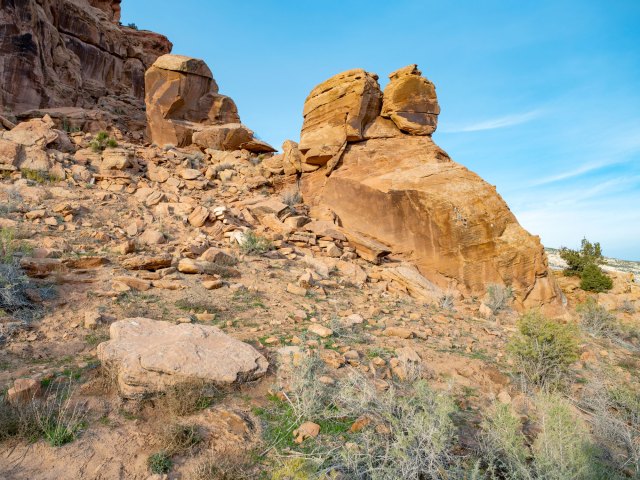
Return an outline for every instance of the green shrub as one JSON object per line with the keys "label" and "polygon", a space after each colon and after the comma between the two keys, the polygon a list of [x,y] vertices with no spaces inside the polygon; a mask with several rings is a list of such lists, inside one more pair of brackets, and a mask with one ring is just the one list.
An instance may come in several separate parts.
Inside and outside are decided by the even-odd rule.
{"label": "green shrub", "polygon": [[602,264],[604,260],[602,255],[602,251],[599,242],[592,243],[585,238],[583,238],[581,242],[581,246],[580,250],[574,250],[563,247],[561,248],[559,253],[562,259],[567,263],[567,267],[564,272],[567,275],[574,275],[579,276],[585,266],[593,264],[596,265]]}
{"label": "green shrub", "polygon": [[537,311],[531,311],[520,318],[518,322],[518,334],[509,341],[507,348],[524,380],[534,385],[545,387],[552,387],[562,383],[562,378],[567,371],[569,366],[578,359],[577,329],[571,324],[562,324],[547,318]]}
{"label": "green shrub", "polygon": [[116,148],[118,145],[117,141],[113,138],[108,136],[108,132],[100,131],[93,140],[90,144],[90,148],[96,153],[99,153],[103,151],[107,148]]}
{"label": "green shrub", "polygon": [[151,455],[148,459],[148,464],[150,471],[154,474],[161,474],[168,473],[172,467],[173,463],[170,457],[166,452],[161,451]]}
{"label": "green shrub", "polygon": [[272,243],[267,239],[256,234],[251,229],[245,233],[244,238],[240,246],[241,251],[245,254],[250,255],[262,255],[267,252],[274,248]]}
{"label": "green shrub", "polygon": [[612,281],[602,270],[599,265],[604,263],[601,247],[598,242],[593,244],[583,237],[580,250],[573,250],[563,247],[560,250],[560,256],[567,263],[567,267],[564,271],[565,275],[578,276],[581,278],[580,288],[586,291],[603,292],[612,288]]}
{"label": "green shrub", "polygon": [[613,282],[611,278],[604,273],[601,268],[594,264],[590,264],[585,266],[580,276],[581,280],[580,284],[580,288],[586,291],[599,292],[609,291],[613,286]]}

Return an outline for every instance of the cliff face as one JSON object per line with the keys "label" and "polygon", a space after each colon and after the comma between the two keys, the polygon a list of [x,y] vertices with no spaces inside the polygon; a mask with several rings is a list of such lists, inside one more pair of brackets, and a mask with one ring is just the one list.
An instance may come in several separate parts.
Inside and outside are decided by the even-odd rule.
{"label": "cliff face", "polygon": [[144,72],[159,56],[171,52],[172,45],[166,37],[155,33],[120,26],[120,0],[0,0],[0,110],[17,114],[26,110],[65,107],[92,108],[112,98],[126,99],[127,103],[144,106]]}

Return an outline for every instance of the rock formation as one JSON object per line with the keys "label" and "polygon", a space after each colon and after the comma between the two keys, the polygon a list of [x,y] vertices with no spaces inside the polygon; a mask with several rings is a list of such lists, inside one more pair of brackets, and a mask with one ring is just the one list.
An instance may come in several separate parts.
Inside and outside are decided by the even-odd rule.
{"label": "rock formation", "polygon": [[443,289],[452,288],[467,294],[482,296],[488,284],[505,284],[514,287],[519,307],[559,302],[559,292],[538,237],[532,236],[523,229],[496,190],[471,171],[455,163],[430,138],[436,127],[439,108],[433,84],[422,77],[415,64],[391,73],[389,84],[382,96],[375,75],[359,70],[351,70],[327,80],[313,90],[306,100],[300,146],[305,166],[315,168],[326,165],[317,171],[303,176],[302,185],[305,201],[316,207],[328,208],[337,216],[350,241],[366,245],[362,250],[375,260],[390,252],[414,263],[425,277]]}
{"label": "rock formation", "polygon": [[162,35],[120,26],[120,0],[0,0],[0,110],[16,114],[35,109],[54,109],[48,112],[35,112],[30,116],[42,116],[49,113],[55,118],[55,109],[61,107],[76,107],[65,113],[79,118],[75,127],[84,128],[77,109],[103,109],[117,115],[134,110],[142,112],[144,95],[144,73],[157,57],[171,51],[172,44]]}
{"label": "rock formation", "polygon": [[232,99],[218,93],[218,87],[209,68],[203,60],[177,55],[165,55],[157,59],[145,74],[147,117],[150,137],[155,144],[162,145],[186,146],[195,143],[203,148],[215,150],[237,150],[244,149],[258,153],[275,152],[271,146],[254,138],[253,132],[241,124],[236,105]]}
{"label": "rock formation", "polygon": [[268,366],[267,360],[251,346],[230,337],[216,327],[190,324],[175,324],[143,318],[130,318],[113,323],[110,328],[111,340],[98,345],[98,357],[103,363],[116,369],[120,393],[125,397],[134,398],[164,391],[168,387],[182,383],[201,381],[220,385],[253,380],[261,377],[266,373]]}

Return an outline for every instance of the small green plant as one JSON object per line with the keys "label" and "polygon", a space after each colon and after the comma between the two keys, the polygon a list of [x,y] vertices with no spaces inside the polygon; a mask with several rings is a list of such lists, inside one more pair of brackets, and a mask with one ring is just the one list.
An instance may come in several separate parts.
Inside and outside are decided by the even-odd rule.
{"label": "small green plant", "polygon": [[48,172],[39,170],[26,169],[22,169],[21,172],[23,178],[33,181],[39,184],[43,184],[55,180],[55,178],[51,176]]}
{"label": "small green plant", "polygon": [[590,297],[583,303],[578,305],[576,309],[580,316],[581,324],[585,330],[595,336],[610,336],[620,334],[619,324],[615,315],[611,314],[602,306],[600,306],[594,298]]}
{"label": "small green plant", "polygon": [[134,23],[129,23],[128,22],[127,27],[135,30],[138,30],[138,28],[136,24]]}
{"label": "small green plant", "polygon": [[148,458],[148,465],[151,473],[156,474],[163,474],[167,473],[172,469],[173,463],[169,455],[165,451],[161,451],[153,454]]}
{"label": "small green plant", "polygon": [[507,348],[524,380],[531,384],[547,388],[552,388],[560,385],[570,365],[578,359],[577,329],[572,324],[562,324],[547,318],[537,311],[531,311],[521,317],[518,322],[518,334],[509,341]]}
{"label": "small green plant", "polygon": [[263,237],[258,235],[250,229],[244,234],[244,238],[240,246],[240,250],[245,254],[250,255],[254,255],[258,256],[263,254],[274,249],[273,244],[267,239]]}
{"label": "small green plant", "polygon": [[580,250],[573,250],[563,247],[560,250],[560,256],[567,264],[564,274],[570,276],[577,276],[581,278],[580,288],[587,291],[602,292],[612,289],[612,280],[602,270],[599,265],[605,262],[599,242],[592,243],[583,237]]}
{"label": "small green plant", "polygon": [[0,229],[0,263],[9,263],[13,261],[14,254],[15,252],[15,248],[13,244],[15,233],[13,229],[4,227]]}
{"label": "small green plant", "polygon": [[116,140],[108,135],[108,133],[100,130],[90,144],[90,148],[96,153],[99,153],[103,151],[107,148],[117,148],[118,144]]}

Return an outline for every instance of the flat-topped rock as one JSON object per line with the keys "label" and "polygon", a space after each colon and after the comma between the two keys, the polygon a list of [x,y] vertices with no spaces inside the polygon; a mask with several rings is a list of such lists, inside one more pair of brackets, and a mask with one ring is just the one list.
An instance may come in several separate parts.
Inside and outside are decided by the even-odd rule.
{"label": "flat-topped rock", "polygon": [[267,372],[268,360],[251,346],[227,335],[216,327],[185,323],[177,324],[145,318],[130,318],[114,322],[110,328],[110,340],[98,345],[98,358],[108,368],[115,368],[119,389],[122,396],[128,398],[138,398],[165,391],[169,387],[190,382],[202,382],[220,385],[238,383],[255,380],[263,376]]}

